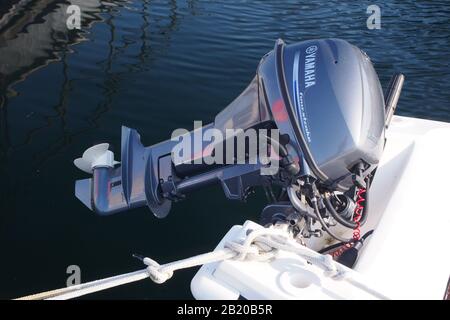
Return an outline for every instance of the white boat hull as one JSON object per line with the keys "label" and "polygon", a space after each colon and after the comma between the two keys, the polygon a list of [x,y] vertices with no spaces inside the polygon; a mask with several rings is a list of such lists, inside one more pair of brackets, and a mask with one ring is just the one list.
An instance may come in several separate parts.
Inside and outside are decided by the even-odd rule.
{"label": "white boat hull", "polygon": [[[395,116],[387,133],[387,144],[371,188],[370,209],[370,216],[361,233],[375,229],[364,248],[354,269],[357,276],[364,278],[367,283],[387,297],[395,299],[443,299],[450,273],[450,252],[447,247],[449,242],[447,236],[450,229],[450,209],[446,201],[449,194],[450,170],[450,124],[441,122]],[[240,296],[250,299],[374,299],[373,295],[343,281],[331,280],[323,275],[321,271],[305,265],[302,259],[292,254],[283,254],[270,263],[229,261],[205,265],[198,271],[191,284],[192,293],[196,299],[236,299]],[[329,245],[333,240],[325,236],[309,241],[307,245],[312,249],[318,250]],[[224,239],[228,240],[235,238],[243,228],[233,227]],[[351,230],[340,229],[341,234],[351,235]],[[224,244],[223,240],[218,248]]]}

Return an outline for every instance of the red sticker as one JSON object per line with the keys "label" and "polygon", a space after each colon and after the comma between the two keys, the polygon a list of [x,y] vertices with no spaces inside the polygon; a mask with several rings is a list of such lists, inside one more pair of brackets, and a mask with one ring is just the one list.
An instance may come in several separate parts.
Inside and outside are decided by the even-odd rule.
{"label": "red sticker", "polygon": [[272,109],[275,120],[280,122],[287,121],[288,119],[288,115],[283,102],[280,98],[279,100],[275,101],[275,102]]}

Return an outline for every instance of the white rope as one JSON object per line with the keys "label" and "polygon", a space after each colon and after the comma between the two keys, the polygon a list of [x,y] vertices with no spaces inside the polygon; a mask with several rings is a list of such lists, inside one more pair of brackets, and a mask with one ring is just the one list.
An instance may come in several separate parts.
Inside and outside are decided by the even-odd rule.
{"label": "white rope", "polygon": [[162,265],[160,265],[155,261],[149,258],[146,258],[142,261],[148,266],[147,269],[148,275],[152,281],[159,284],[163,283],[172,277],[174,271],[193,267],[205,264],[212,263],[234,258],[237,254],[237,253],[227,248],[223,248],[225,249],[218,250],[203,254],[169,263]]}
{"label": "white rope", "polygon": [[147,269],[137,271],[106,278],[64,288],[26,296],[16,299],[19,300],[65,300],[74,298],[100,291],[126,284],[138,281],[149,277]]}
{"label": "white rope", "polygon": [[376,297],[383,299],[388,298],[372,289],[362,282],[350,276],[350,270],[340,264],[335,262],[330,255],[323,255],[308,249],[291,238],[288,233],[282,230],[273,228],[262,228],[250,232],[242,242],[235,241],[226,243],[223,249],[218,250],[162,265],[149,258],[144,258],[143,262],[147,265],[146,269],[74,286],[66,288],[42,293],[21,298],[22,299],[70,299],[114,287],[144,279],[148,277],[154,282],[159,284],[163,283],[172,277],[174,272],[178,270],[231,259],[241,261],[269,261],[273,259],[279,250],[290,252],[300,256],[309,262],[319,267],[324,271],[324,275],[332,278],[336,280],[346,280],[362,290],[369,292]]}

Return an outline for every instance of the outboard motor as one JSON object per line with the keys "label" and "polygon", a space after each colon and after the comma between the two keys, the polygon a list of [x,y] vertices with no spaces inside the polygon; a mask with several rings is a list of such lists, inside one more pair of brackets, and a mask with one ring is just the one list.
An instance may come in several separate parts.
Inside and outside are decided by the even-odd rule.
{"label": "outboard motor", "polygon": [[[385,130],[395,109],[403,82],[403,75],[396,75],[392,80],[385,102],[378,78],[369,58],[363,51],[343,40],[335,39],[303,41],[289,46],[279,39],[272,50],[261,59],[255,77],[241,95],[215,117],[214,122],[155,145],[144,148],[137,131],[123,126],[120,166],[106,143],[89,148],[75,163],[77,167],[93,175],[90,179],[76,181],[76,196],[90,209],[103,216],[147,205],[156,217],[162,218],[168,215],[172,203],[185,198],[190,192],[215,183],[220,183],[228,199],[244,200],[253,187],[263,186],[270,202],[261,215],[262,224],[290,221],[294,230],[305,237],[321,235],[323,229],[340,241],[350,242],[330,230],[336,223],[355,230],[354,237],[359,239],[358,229],[367,219],[367,199],[371,183],[385,144]],[[175,156],[182,140],[195,140],[199,135],[202,142],[179,157]],[[224,134],[208,143],[203,142],[202,133],[209,128]],[[237,151],[235,141],[243,141],[244,157],[227,157]],[[248,142],[249,132],[255,132],[260,136],[256,145]],[[252,155],[251,150],[269,153],[265,160]],[[322,229],[313,229],[316,221],[322,225]],[[225,134],[232,129],[236,132],[231,135]],[[273,188],[280,190],[276,197]],[[211,158],[222,160],[212,163]]]}

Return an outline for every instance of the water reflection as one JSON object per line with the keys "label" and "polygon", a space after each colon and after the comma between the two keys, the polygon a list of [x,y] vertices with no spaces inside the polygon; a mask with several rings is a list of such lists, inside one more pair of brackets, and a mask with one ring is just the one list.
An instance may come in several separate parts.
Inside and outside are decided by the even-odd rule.
{"label": "water reflection", "polygon": [[[31,73],[53,61],[62,61],[63,69],[63,78],[62,85],[59,91],[60,101],[55,108],[58,117],[64,122],[65,101],[69,82],[67,75],[66,57],[69,45],[84,40],[82,33],[69,31],[66,26],[67,15],[66,11],[68,6],[67,1],[49,0],[41,1],[20,1],[13,4],[8,13],[3,16],[0,22],[0,71],[1,79],[0,88],[2,103],[0,119],[2,125],[1,140],[1,154],[5,154],[11,150],[30,143],[35,133],[51,125],[52,117],[47,118],[46,124],[26,129],[26,136],[23,142],[15,144],[11,142],[7,105],[8,98],[14,97],[16,93],[10,89],[14,84],[27,78]],[[88,27],[95,21],[102,20],[97,14],[100,8],[100,1],[87,1],[83,9],[85,13],[84,26]]]}
{"label": "water reflection", "polygon": [[[168,12],[167,16],[160,16],[155,19],[156,23],[150,28],[150,1],[115,1],[111,2],[92,0],[61,1],[55,0],[29,1],[22,2],[1,19],[0,27],[0,73],[1,111],[0,116],[1,130],[0,159],[15,150],[32,144],[35,136],[55,125],[59,127],[57,134],[53,133],[50,143],[40,147],[32,153],[33,160],[32,167],[37,169],[48,159],[60,151],[78,135],[98,126],[99,119],[110,110],[114,98],[120,87],[125,75],[140,72],[147,69],[156,55],[156,50],[162,55],[170,42],[171,33],[179,27],[177,1],[173,0],[167,2]],[[105,58],[93,62],[96,66],[96,77],[102,77],[102,81],[95,83],[101,89],[96,92],[97,96],[88,113],[84,117],[85,121],[84,125],[71,126],[67,113],[70,98],[77,89],[77,79],[70,78],[71,69],[76,68],[70,65],[67,60],[73,50],[71,46],[89,38],[89,30],[94,22],[103,22],[105,35],[101,40],[104,45],[102,50],[106,50]],[[16,130],[11,127],[11,123],[22,120],[8,116],[8,100],[17,96],[14,86],[38,69],[52,62],[58,61],[60,76],[54,76],[57,80],[51,87],[52,96],[58,97],[50,112],[46,111],[41,114],[34,110],[28,109],[22,115],[27,125],[20,130],[21,139],[12,138]],[[81,31],[69,31],[66,26],[67,15],[66,11],[69,4],[79,5],[83,14]],[[120,11],[124,9],[132,13],[128,18],[141,21],[132,36],[120,34],[123,30],[123,21],[118,29],[115,21],[122,18]],[[158,48],[153,48],[150,39],[153,34],[162,35]],[[194,13],[195,1],[188,1],[189,10]],[[39,125],[25,119],[40,117]],[[123,58],[132,50],[134,59]],[[120,61],[126,61],[119,69]]]}
{"label": "water reflection", "polygon": [[[16,276],[22,263],[15,253],[31,238],[40,237],[39,244],[32,251],[38,254],[41,261],[54,260],[41,256],[64,250],[54,239],[47,241],[43,238],[47,234],[57,233],[72,214],[79,210],[73,196],[72,159],[91,143],[90,132],[95,136],[104,129],[119,133],[118,127],[111,124],[110,118],[102,127],[102,119],[112,111],[115,101],[122,99],[130,82],[149,72],[157,59],[167,53],[173,32],[180,27],[180,13],[195,14],[195,1],[184,2],[181,8],[176,1],[118,1],[74,0],[70,1],[52,0],[22,0],[9,3],[16,5],[7,12],[6,3],[2,1],[0,21],[0,178],[0,247],[5,257],[16,262],[1,267],[2,285],[0,296],[12,298],[28,290],[36,291],[38,288],[60,286],[51,268],[65,262],[64,254],[47,265],[44,272],[48,272],[40,286],[38,281]],[[69,4],[80,5],[82,13],[82,31],[69,31],[66,27],[66,9]],[[72,241],[82,241],[83,237],[71,238],[66,228],[61,244],[70,246]],[[119,122],[126,121],[127,110],[120,110]],[[111,142],[113,135],[106,132],[102,138]],[[74,220],[71,230],[87,230],[78,226]],[[139,98],[131,103],[138,104],[145,99]],[[66,268],[59,266],[57,272]],[[119,106],[131,104],[127,101]],[[57,177],[64,172],[65,177]]]}
{"label": "water reflection", "polygon": [[[12,7],[8,13],[4,15],[0,21],[0,58],[2,62],[0,66],[0,72],[2,76],[2,89],[13,83],[23,79],[31,72],[45,65],[51,61],[59,59],[59,53],[65,50],[69,44],[81,41],[83,38],[80,33],[72,33],[67,29],[66,24],[67,17],[66,10],[68,5],[66,1],[56,0],[43,0],[41,1],[19,1],[20,7]],[[89,27],[92,22],[101,19],[95,15],[100,8],[100,1],[92,0],[94,1],[85,1],[89,6],[82,6],[85,13],[84,27]]]}

